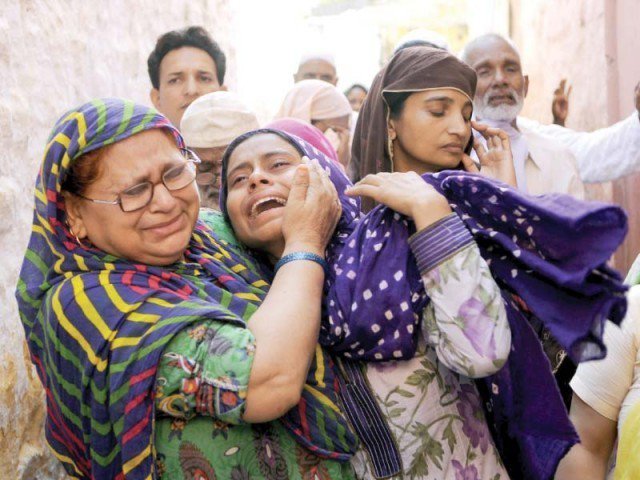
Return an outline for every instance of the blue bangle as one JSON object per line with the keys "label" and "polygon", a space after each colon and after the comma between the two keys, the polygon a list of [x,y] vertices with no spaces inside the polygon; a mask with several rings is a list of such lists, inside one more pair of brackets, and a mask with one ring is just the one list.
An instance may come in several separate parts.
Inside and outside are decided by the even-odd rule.
{"label": "blue bangle", "polygon": [[324,258],[319,255],[309,252],[294,252],[285,255],[279,259],[274,268],[274,274],[284,265],[292,261],[303,260],[312,261],[319,264],[323,269],[327,273],[328,265]]}

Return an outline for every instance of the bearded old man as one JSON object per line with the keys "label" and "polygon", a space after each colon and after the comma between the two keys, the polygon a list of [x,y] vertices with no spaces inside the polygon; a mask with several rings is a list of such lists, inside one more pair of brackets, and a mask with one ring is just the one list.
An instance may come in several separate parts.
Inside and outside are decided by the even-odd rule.
{"label": "bearded old man", "polygon": [[486,34],[471,41],[464,49],[461,55],[462,59],[476,71],[478,79],[477,88],[474,99],[474,115],[478,121],[504,130],[509,134],[512,148],[518,188],[531,194],[556,193],[564,193],[580,198],[584,198],[584,187],[580,179],[573,154],[565,147],[551,139],[538,134],[518,122],[518,115],[522,109],[528,88],[528,78],[523,72],[519,53],[512,42],[496,34]]}

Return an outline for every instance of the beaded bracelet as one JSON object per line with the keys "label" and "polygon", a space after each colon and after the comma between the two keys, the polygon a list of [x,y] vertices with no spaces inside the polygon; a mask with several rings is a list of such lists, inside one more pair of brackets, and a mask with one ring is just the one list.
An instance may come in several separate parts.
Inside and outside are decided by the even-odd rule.
{"label": "beaded bracelet", "polygon": [[308,252],[292,252],[281,257],[276,264],[274,270],[274,274],[284,265],[292,261],[302,260],[306,260],[315,262],[319,264],[323,269],[327,273],[328,265],[324,258],[314,253]]}

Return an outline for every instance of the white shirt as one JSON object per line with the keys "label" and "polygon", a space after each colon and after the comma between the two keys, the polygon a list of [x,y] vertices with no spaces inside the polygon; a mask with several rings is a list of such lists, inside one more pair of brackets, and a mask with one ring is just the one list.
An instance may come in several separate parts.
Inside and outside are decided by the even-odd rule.
{"label": "white shirt", "polygon": [[637,110],[627,118],[611,126],[590,132],[579,132],[557,125],[544,125],[530,119],[518,117],[518,125],[536,133],[552,138],[570,149],[576,158],[582,182],[591,183],[611,181],[640,170],[640,120]]}

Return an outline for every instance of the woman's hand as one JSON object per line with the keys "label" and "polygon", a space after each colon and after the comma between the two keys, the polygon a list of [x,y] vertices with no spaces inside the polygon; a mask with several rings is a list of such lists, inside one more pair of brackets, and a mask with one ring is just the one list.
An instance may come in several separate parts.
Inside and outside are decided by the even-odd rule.
{"label": "woman's hand", "polygon": [[341,214],[341,205],[335,188],[325,171],[321,168],[317,160],[309,161],[305,156],[302,160],[307,162],[302,164],[297,169],[285,208],[282,230],[285,241],[285,247],[284,254],[296,251],[308,251],[324,256],[326,246],[330,241]]}
{"label": "woman's hand", "polygon": [[413,219],[419,231],[440,219],[452,213],[451,209],[445,197],[439,193],[416,173],[411,171],[402,173],[398,172],[394,173],[383,172],[373,175],[368,175],[345,192],[349,196],[365,196],[385,205],[399,213],[409,216]]}
{"label": "woman's hand", "polygon": [[494,178],[517,188],[515,172],[509,137],[502,129],[494,128],[472,121],[473,128],[481,134],[486,139],[486,148],[479,139],[474,139],[474,149],[480,161],[480,169],[468,155],[464,154],[462,161],[464,167],[466,171],[474,173],[479,173],[488,177]]}

